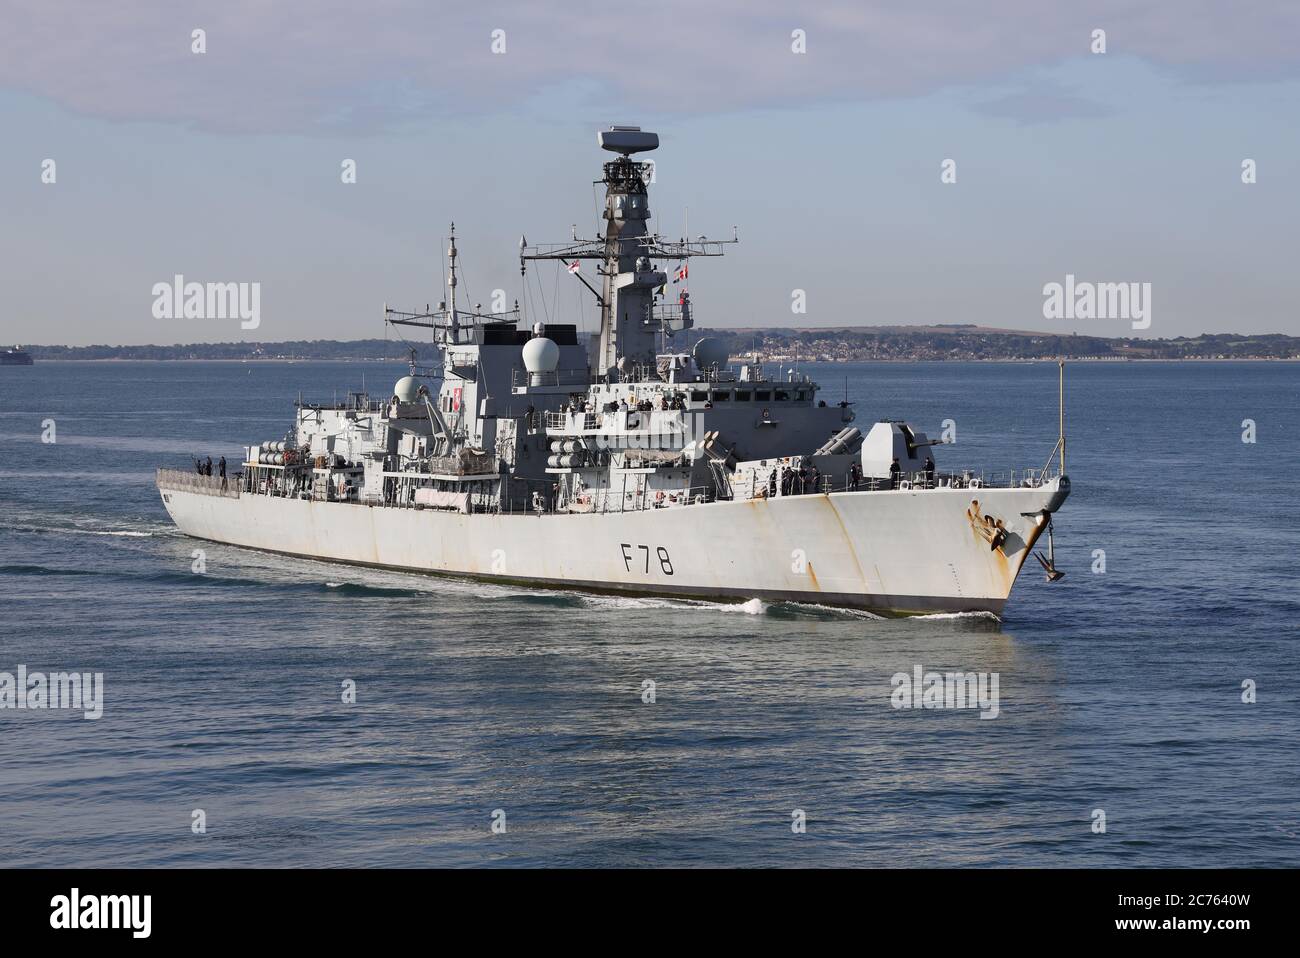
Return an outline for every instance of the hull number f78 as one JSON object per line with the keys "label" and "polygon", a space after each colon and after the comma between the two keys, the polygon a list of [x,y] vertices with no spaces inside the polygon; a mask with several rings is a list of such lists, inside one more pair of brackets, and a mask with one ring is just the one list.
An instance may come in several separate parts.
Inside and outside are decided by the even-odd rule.
{"label": "hull number f78", "polygon": [[[626,571],[631,573],[634,569],[645,574],[651,574],[652,564],[652,547],[645,545],[637,545],[622,543],[621,549]],[[656,559],[661,573],[668,576],[673,575],[673,569],[668,550],[661,546],[654,549],[654,555]]]}

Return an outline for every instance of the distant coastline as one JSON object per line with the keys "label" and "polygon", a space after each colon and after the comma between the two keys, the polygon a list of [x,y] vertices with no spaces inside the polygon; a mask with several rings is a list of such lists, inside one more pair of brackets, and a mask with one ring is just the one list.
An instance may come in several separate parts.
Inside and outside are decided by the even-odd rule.
{"label": "distant coastline", "polygon": [[[1065,358],[1077,361],[1145,361],[1300,360],[1300,337],[1277,334],[1211,334],[1163,339],[1069,335],[953,324],[923,327],[882,326],[878,327],[694,329],[680,334],[667,345],[671,351],[687,351],[704,336],[721,340],[736,358],[758,354],[760,361],[772,363],[814,362],[1035,361]],[[403,362],[409,357],[406,343],[377,339],[324,340],[265,343],[243,342],[173,345],[24,346],[36,361],[161,361],[296,362],[300,361]],[[427,362],[437,355],[434,345],[415,343],[422,361]]]}

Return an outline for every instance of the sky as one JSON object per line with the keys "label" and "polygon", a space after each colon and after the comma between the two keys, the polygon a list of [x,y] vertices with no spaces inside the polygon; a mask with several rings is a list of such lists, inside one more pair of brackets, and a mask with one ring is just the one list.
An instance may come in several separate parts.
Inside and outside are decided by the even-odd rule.
{"label": "sky", "polygon": [[[0,343],[77,345],[383,338],[382,307],[418,309],[443,297],[443,252],[454,220],[464,269],[463,302],[524,301],[530,318],[595,325],[593,298],[556,265],[534,265],[522,290],[517,245],[596,235],[597,130],[629,123],[660,133],[650,225],[666,236],[740,237],[724,258],[693,261],[689,283],[700,327],[975,324],[1091,335],[1164,337],[1216,332],[1300,334],[1295,288],[1300,196],[1300,2],[1186,0],[812,3],[769,0],[636,4],[375,0],[352,2],[0,0]],[[1146,326],[1133,316],[1048,318],[1045,285],[1132,282],[1148,292]],[[257,284],[257,326],[229,316],[160,316],[158,285],[187,282]]]}

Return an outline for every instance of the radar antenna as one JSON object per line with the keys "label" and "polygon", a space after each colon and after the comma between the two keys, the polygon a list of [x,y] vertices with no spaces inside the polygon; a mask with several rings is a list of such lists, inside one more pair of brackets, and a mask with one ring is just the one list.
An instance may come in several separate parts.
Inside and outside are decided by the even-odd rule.
{"label": "radar antenna", "polygon": [[[692,326],[690,298],[683,295],[678,303],[670,306],[659,302],[659,294],[668,284],[668,274],[655,267],[654,260],[684,261],[695,256],[722,256],[726,245],[739,242],[734,226],[732,240],[712,241],[703,236],[693,241],[687,237],[671,242],[646,228],[649,219],[648,186],[653,181],[653,163],[634,160],[632,155],[658,149],[659,136],[634,126],[615,126],[597,134],[598,146],[619,156],[604,164],[601,182],[606,186],[603,233],[593,238],[580,238],[576,230],[568,243],[530,245],[520,239],[520,268],[523,275],[528,260],[562,260],[593,294],[601,312],[599,354],[593,363],[594,372],[612,382],[627,364],[653,364],[658,344],[674,331]],[[579,274],[582,260],[598,262],[596,273],[604,279],[600,290]]]}

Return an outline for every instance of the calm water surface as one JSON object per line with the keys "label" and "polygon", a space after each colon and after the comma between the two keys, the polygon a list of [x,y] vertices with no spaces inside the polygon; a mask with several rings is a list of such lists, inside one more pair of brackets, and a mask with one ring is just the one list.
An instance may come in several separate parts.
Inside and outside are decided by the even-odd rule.
{"label": "calm water surface", "polygon": [[[1296,591],[1300,517],[1300,364],[1078,364],[1068,369],[1070,499],[1057,519],[1059,584],[1026,567],[1002,622],[979,616],[888,621],[812,607],[597,597],[357,569],[206,544],[207,574],[191,573],[193,542],[173,531],[152,484],[155,466],[188,467],[192,454],[239,460],[241,444],[283,434],[298,392],[318,401],[366,383],[383,394],[404,368],[379,364],[49,363],[0,370],[0,669],[103,671],[106,703],[98,722],[70,712],[0,710],[0,844],[8,866],[540,865],[1181,866],[1300,864],[1300,605]],[[810,367],[832,403],[847,391],[861,419],[906,418],[936,436],[944,418],[957,422],[957,445],[939,449],[939,466],[1041,466],[1057,433],[1054,364],[866,364]],[[972,711],[891,709],[891,675],[914,668],[998,672],[1001,714],[991,721]],[[344,679],[357,682],[356,705],[339,701]],[[192,810],[206,812],[207,834],[191,833]],[[807,813],[807,834],[791,832],[793,809]],[[1242,443],[1242,420],[1256,421],[1258,442]],[[56,421],[57,443],[41,443],[43,420]],[[1241,702],[1244,680],[1257,682],[1258,702]],[[506,812],[506,834],[490,831],[494,809]],[[656,682],[656,703],[641,703],[643,680]],[[1106,833],[1093,833],[1095,809],[1106,813]],[[1105,573],[1093,573],[1095,550],[1105,550]]]}

